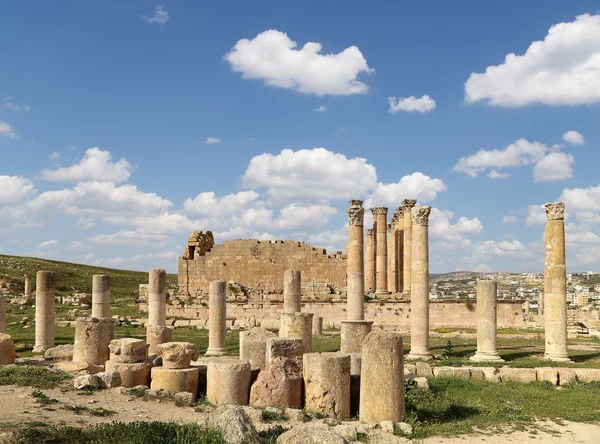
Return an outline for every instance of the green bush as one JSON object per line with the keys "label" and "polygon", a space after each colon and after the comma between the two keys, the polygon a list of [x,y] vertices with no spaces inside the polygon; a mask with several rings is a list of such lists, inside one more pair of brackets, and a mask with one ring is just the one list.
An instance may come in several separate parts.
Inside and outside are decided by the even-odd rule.
{"label": "green bush", "polygon": [[0,367],[0,385],[7,385],[30,386],[43,389],[48,389],[56,387],[63,380],[71,378],[67,373],[50,371],[44,367],[22,366],[8,366]]}

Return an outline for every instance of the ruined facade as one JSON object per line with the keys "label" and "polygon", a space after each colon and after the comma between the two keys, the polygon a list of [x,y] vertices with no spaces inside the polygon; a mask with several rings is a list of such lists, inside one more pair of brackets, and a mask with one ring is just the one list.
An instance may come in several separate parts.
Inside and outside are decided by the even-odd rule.
{"label": "ruined facade", "polygon": [[238,291],[251,299],[261,299],[271,296],[279,299],[283,293],[283,275],[286,270],[294,269],[302,272],[302,293],[304,297],[315,298],[330,298],[346,288],[346,257],[340,252],[329,254],[322,248],[315,248],[303,242],[283,241],[234,240],[215,245],[212,232],[194,231],[189,238],[184,254],[178,261],[179,298],[205,298],[208,293],[209,282],[213,280],[224,280],[231,284],[227,290],[228,294]]}

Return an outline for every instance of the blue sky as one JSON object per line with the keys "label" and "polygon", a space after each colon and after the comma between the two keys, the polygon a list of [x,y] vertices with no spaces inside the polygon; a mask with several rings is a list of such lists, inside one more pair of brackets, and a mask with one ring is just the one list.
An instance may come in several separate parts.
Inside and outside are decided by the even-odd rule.
{"label": "blue sky", "polygon": [[345,249],[348,199],[364,199],[366,206],[396,207],[407,197],[434,208],[430,221],[431,271],[474,270],[536,271],[542,269],[544,216],[540,204],[561,199],[567,207],[568,270],[600,270],[600,180],[597,173],[600,132],[600,14],[594,1],[422,2],[306,2],[292,5],[281,2],[76,2],[9,2],[0,17],[0,251],[140,270],[159,266],[174,271],[187,236],[194,229],[212,230],[219,241],[232,238],[295,239],[334,249]]}

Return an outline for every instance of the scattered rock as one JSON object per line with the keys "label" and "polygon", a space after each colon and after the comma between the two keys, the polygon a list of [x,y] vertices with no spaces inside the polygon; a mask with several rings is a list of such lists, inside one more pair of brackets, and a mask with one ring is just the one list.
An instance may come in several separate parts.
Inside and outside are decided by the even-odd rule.
{"label": "scattered rock", "polygon": [[251,387],[250,398],[250,404],[254,406],[266,407],[270,406],[284,409],[301,407],[302,403],[302,390],[303,384],[302,371],[294,360],[282,357],[277,357],[273,359],[268,367],[260,372],[256,381]]}
{"label": "scattered rock", "polygon": [[342,424],[332,428],[332,430],[340,435],[344,438],[350,441],[356,441],[357,437],[358,437],[357,430],[356,426],[348,424]]}
{"label": "scattered rock", "polygon": [[86,374],[80,375],[73,379],[73,386],[77,389],[96,389],[101,387],[101,381],[99,377],[95,375]]}
{"label": "scattered rock", "polygon": [[121,384],[121,380],[120,373],[116,372],[112,372],[100,372],[95,375],[100,379],[102,388],[110,388],[119,387]]}
{"label": "scattered rock", "polygon": [[381,430],[387,433],[394,433],[394,425],[393,421],[381,421],[380,424]]}
{"label": "scattered rock", "polygon": [[425,390],[429,390],[429,386],[428,381],[426,377],[419,377],[421,376],[413,378],[413,380],[416,384],[418,388]]}
{"label": "scattered rock", "polygon": [[175,401],[178,405],[191,406],[195,404],[196,400],[194,394],[187,392],[177,392],[173,397]]}
{"label": "scattered rock", "polygon": [[73,355],[73,344],[67,344],[65,345],[60,345],[50,348],[45,351],[44,358],[45,360],[64,361],[72,361]]}
{"label": "scattered rock", "polygon": [[[242,407],[236,406],[221,406],[214,411],[209,422],[222,433],[224,439],[227,444],[258,444],[259,440],[256,430],[247,414]],[[309,442],[311,441],[302,441]]]}
{"label": "scattered rock", "polygon": [[413,431],[413,427],[409,424],[405,422],[400,422],[396,424],[396,428],[398,429],[404,434],[408,436],[412,435]]}
{"label": "scattered rock", "polygon": [[417,361],[415,365],[416,369],[416,372],[417,376],[429,377],[433,377],[434,375],[431,367],[428,363],[421,361]]}
{"label": "scattered rock", "polygon": [[285,411],[286,416],[288,417],[290,421],[303,422],[304,422],[305,416],[303,411],[299,409],[288,408]]}
{"label": "scattered rock", "polygon": [[306,425],[304,426],[294,428],[280,435],[276,442],[279,444],[305,444],[309,443],[330,444],[347,444],[348,442],[344,437],[330,429],[326,426]]}

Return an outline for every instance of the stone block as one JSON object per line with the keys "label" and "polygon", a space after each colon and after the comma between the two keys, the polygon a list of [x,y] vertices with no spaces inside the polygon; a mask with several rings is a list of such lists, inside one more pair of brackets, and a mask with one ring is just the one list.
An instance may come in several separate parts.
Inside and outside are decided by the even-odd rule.
{"label": "stone block", "polygon": [[101,387],[101,381],[99,377],[95,375],[86,374],[84,375],[80,375],[73,379],[73,384],[74,388],[79,389],[95,389]]}
{"label": "stone block", "polygon": [[73,353],[73,362],[85,362],[96,365],[103,365],[110,357],[109,345],[112,340],[114,331],[114,321],[110,318],[81,317],[77,319],[76,323]]}
{"label": "stone block", "polygon": [[4,333],[0,333],[0,365],[10,365],[15,363],[16,355],[16,349],[13,341],[12,336]]}
{"label": "stone block", "polygon": [[575,370],[576,376],[579,381],[586,382],[600,381],[600,369],[582,368],[576,368]]}
{"label": "stone block", "polygon": [[477,367],[477,369],[483,372],[485,380],[489,382],[501,382],[500,373],[498,369],[494,367]]}
{"label": "stone block", "polygon": [[270,364],[268,368],[260,372],[256,381],[251,387],[250,396],[250,404],[259,407],[275,407],[283,409],[290,408],[302,408],[302,391],[303,387],[302,370],[291,360],[279,357],[274,359]]}
{"label": "stone block", "polygon": [[571,368],[557,368],[558,376],[558,382],[560,386],[562,386],[575,382],[577,379],[577,377],[575,369]]}
{"label": "stone block", "polygon": [[337,419],[343,420],[349,418],[351,409],[350,402],[351,391],[350,382],[350,355],[338,353],[308,353],[303,355],[303,371],[305,386],[305,408],[310,411],[315,411]]}
{"label": "stone block", "polygon": [[83,372],[95,374],[104,370],[104,366],[99,366],[86,362],[61,361],[57,362],[55,367],[62,371],[69,373],[78,373]]}
{"label": "stone block", "polygon": [[121,385],[127,388],[131,388],[142,385],[143,386],[150,386],[150,374],[152,366],[149,362],[135,363],[121,363],[110,360],[106,362],[106,372],[119,372],[121,379]]}
{"label": "stone block", "polygon": [[416,369],[416,375],[420,376],[429,377],[433,377],[434,375],[432,369],[432,368],[428,363],[420,361],[417,361],[416,364],[405,364],[408,365],[414,365]]}
{"label": "stone block", "polygon": [[442,366],[440,367],[434,367],[432,370],[435,377],[444,377],[449,378],[454,376],[454,367]]}
{"label": "stone block", "polygon": [[267,339],[265,363],[266,367],[277,357],[281,357],[289,359],[301,366],[303,361],[303,355],[305,352],[304,342],[300,339],[278,338],[273,338]]}
{"label": "stone block", "polygon": [[149,346],[148,351],[149,354],[153,354],[157,353],[157,346],[160,344],[167,343],[172,341],[172,330],[170,327],[162,326],[158,326],[146,325],[146,341]]}
{"label": "stone block", "polygon": [[102,372],[95,374],[100,380],[100,384],[102,388],[112,388],[121,386],[121,378],[120,373],[112,371]]}
{"label": "stone block", "polygon": [[73,357],[73,344],[66,344],[64,345],[60,345],[50,348],[45,351],[44,358],[45,360],[62,361],[72,361]]}
{"label": "stone block", "polygon": [[154,390],[168,390],[176,393],[181,392],[190,392],[196,400],[198,392],[198,380],[199,368],[191,368],[179,369],[175,368],[153,367],[151,370],[151,379],[150,388]]}
{"label": "stone block", "polygon": [[209,362],[207,369],[207,397],[208,401],[216,405],[246,405],[249,401],[249,397],[251,374],[251,367],[249,363],[244,361],[226,358]]}
{"label": "stone block", "polygon": [[556,368],[544,367],[542,368],[536,368],[537,376],[537,381],[547,381],[554,385],[558,385],[558,371]]}
{"label": "stone block", "polygon": [[127,338],[112,340],[109,346],[111,360],[122,363],[132,363],[143,362],[148,356],[147,349],[148,351],[148,346],[143,339]]}
{"label": "stone block", "polygon": [[185,342],[167,342],[169,343],[157,344],[157,355],[162,356],[163,366],[164,368],[173,369],[185,369],[190,367],[190,363],[192,359],[197,359],[199,355],[195,345],[193,343]]}
{"label": "stone block", "polygon": [[240,332],[239,346],[240,360],[244,360],[250,362],[252,368],[257,368],[264,370],[266,366],[266,357],[267,339],[276,338],[276,334],[262,328],[253,328],[249,330]]}
{"label": "stone block", "polygon": [[500,377],[503,382],[511,381],[524,383],[533,382],[537,380],[537,373],[535,369],[529,368],[514,368],[504,367],[500,369]]}

